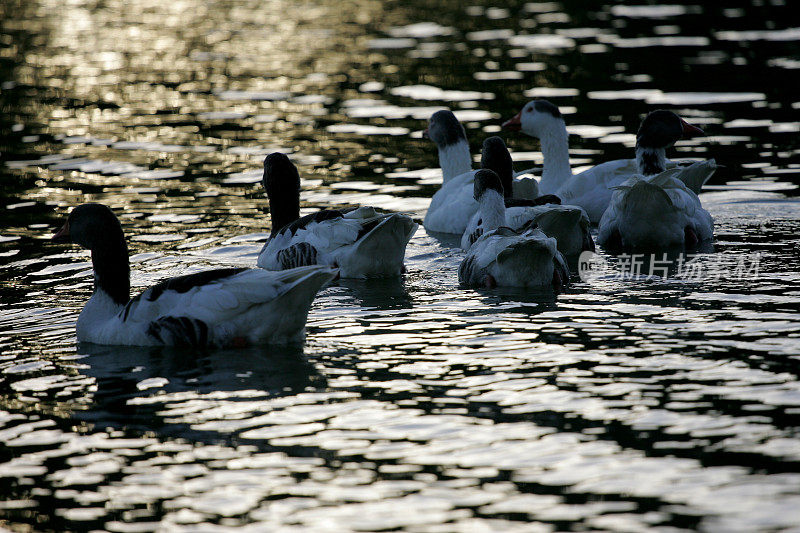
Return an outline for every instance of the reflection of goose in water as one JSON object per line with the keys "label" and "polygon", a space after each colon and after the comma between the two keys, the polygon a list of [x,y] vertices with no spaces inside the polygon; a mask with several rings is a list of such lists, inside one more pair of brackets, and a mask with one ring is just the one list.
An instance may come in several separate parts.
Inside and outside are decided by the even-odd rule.
{"label": "reflection of goose in water", "polygon": [[[265,346],[223,350],[198,351],[193,349],[166,347],[126,347],[79,343],[77,353],[85,366],[79,370],[96,381],[96,390],[92,395],[92,402],[87,410],[75,412],[74,417],[102,427],[123,427],[140,431],[154,431],[174,437],[205,440],[200,432],[192,430],[182,423],[170,424],[161,413],[168,402],[170,408],[179,408],[183,404],[208,396],[209,407],[218,407],[224,410],[224,404],[255,398],[290,396],[310,389],[325,389],[327,381],[304,356],[302,346]],[[158,401],[156,390],[171,393],[169,400]],[[219,439],[220,434],[214,433],[210,438]],[[186,393],[182,398],[174,393]]]}

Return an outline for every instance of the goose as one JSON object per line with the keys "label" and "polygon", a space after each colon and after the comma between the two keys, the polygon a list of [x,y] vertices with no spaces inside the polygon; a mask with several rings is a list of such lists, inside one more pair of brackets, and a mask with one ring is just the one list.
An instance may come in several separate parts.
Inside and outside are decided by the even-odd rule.
{"label": "goose", "polygon": [[[598,243],[612,250],[629,249],[656,249],[677,246],[692,250],[700,243],[713,239],[713,218],[703,207],[695,191],[680,179],[681,174],[702,175],[701,162],[693,164],[685,170],[680,168],[667,169],[663,152],[648,147],[654,144],[659,145],[675,135],[664,127],[671,124],[674,131],[676,114],[668,111],[659,110],[651,112],[644,120],[637,137],[637,151],[637,164],[640,174],[632,176],[621,184],[613,187],[613,193],[608,207],[603,214],[599,224]],[[661,135],[664,139],[652,138]]]}
{"label": "goose", "polygon": [[[568,135],[563,118],[557,106],[545,100],[535,100],[527,103],[519,113],[504,123],[503,128],[522,132],[540,139],[544,162],[544,166],[539,186],[542,194],[556,194],[566,203],[580,206],[585,210],[591,222],[597,224],[610,201],[613,188],[637,173],[639,162],[659,160],[668,168],[679,166],[684,163],[668,161],[665,156],[665,149],[673,145],[678,139],[695,137],[703,134],[702,130],[689,124],[670,111],[658,111],[651,121],[643,122],[637,135],[636,158],[616,160],[603,163],[573,176],[569,162]],[[697,194],[718,167],[712,158],[699,164],[694,163],[676,176]]]}
{"label": "goose", "polygon": [[71,242],[90,250],[94,275],[94,292],[78,317],[76,331],[78,341],[98,344],[147,346],[158,345],[173,345],[219,347],[266,343],[286,343],[302,340],[310,306],[318,290],[335,276],[335,270],[323,267],[305,267],[277,273],[245,268],[226,268],[204,271],[163,280],[131,299],[128,249],[119,220],[107,205],[87,203],[73,209],[64,225],[51,239],[56,242]]}
{"label": "goose", "polygon": [[484,222],[481,229],[482,233],[471,246],[459,267],[459,280],[462,285],[492,288],[499,286],[550,289],[559,292],[569,281],[569,270],[554,238],[547,236],[535,227],[530,226],[520,231],[513,230],[505,225],[505,207],[502,184],[496,173],[488,169],[483,169],[476,172],[473,189]]}
{"label": "goose", "polygon": [[[434,194],[423,222],[424,227],[429,231],[462,235],[470,219],[478,211],[478,206],[472,196],[474,174],[469,146],[464,128],[452,112],[448,110],[440,110],[431,115],[425,135],[437,145],[439,160],[443,178],[442,187]],[[515,180],[506,192],[508,197],[521,198],[535,200],[540,195],[536,180],[528,177]]]}
{"label": "goose", "polygon": [[[554,202],[541,205],[532,205],[531,201],[505,198],[505,225],[514,230],[518,231],[532,222],[545,234],[556,239],[559,251],[566,257],[575,257],[585,250],[594,251],[595,247],[589,229],[589,219],[583,209],[577,206],[559,205],[559,197],[546,195],[539,198],[536,202],[552,198]],[[498,137],[489,137],[484,142],[481,161],[482,167],[493,170],[499,177],[504,190],[510,189],[513,177],[513,165],[511,156],[503,140]],[[471,218],[462,236],[461,243],[462,249],[468,250],[482,232],[483,220],[480,209]]]}
{"label": "goose", "polygon": [[286,155],[277,152],[268,155],[264,162],[263,184],[269,199],[272,227],[270,236],[258,256],[257,265],[267,270],[281,270],[309,265],[330,265],[338,268],[340,276],[344,278],[375,278],[399,276],[404,272],[403,261],[407,244],[419,226],[410,217],[398,213],[386,214],[376,211],[373,207],[363,206],[349,211],[323,210],[301,217],[299,211],[300,178],[296,167]]}
{"label": "goose", "polygon": [[635,175],[614,188],[610,204],[602,216],[598,231],[598,243],[613,251],[626,250],[647,250],[677,247],[693,250],[701,243],[713,240],[713,217],[702,207],[699,197],[678,177],[682,169],[672,168],[651,176]]}

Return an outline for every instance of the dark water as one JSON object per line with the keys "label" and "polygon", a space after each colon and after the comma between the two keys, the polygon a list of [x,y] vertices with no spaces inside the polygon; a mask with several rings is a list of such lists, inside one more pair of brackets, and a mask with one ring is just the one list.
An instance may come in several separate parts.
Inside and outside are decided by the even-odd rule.
{"label": "dark water", "polygon": [[[2,106],[0,283],[0,527],[16,530],[201,531],[459,531],[650,530],[767,531],[796,529],[800,523],[800,274],[800,229],[797,78],[800,65],[800,31],[789,2],[752,1],[635,6],[587,2],[470,5],[458,2],[104,1],[8,0],[1,5],[0,102]],[[262,156],[274,150],[290,151],[303,176],[306,209],[365,203],[421,216],[440,181],[435,151],[420,134],[430,113],[444,104],[458,111],[475,146],[534,95],[549,98],[566,113],[574,168],[629,155],[640,115],[656,107],[669,107],[707,131],[708,138],[678,143],[671,156],[717,159],[723,166],[701,198],[717,222],[715,252],[699,257],[688,276],[623,278],[609,273],[577,283],[558,299],[535,294],[476,292],[457,288],[456,267],[463,253],[419,230],[408,249],[406,279],[395,282],[343,282],[322,292],[310,314],[305,347],[208,352],[75,345],[74,322],[92,288],[87,254],[46,241],[71,207],[86,201],[106,202],[121,214],[133,256],[133,285],[140,288],[170,275],[220,264],[252,265],[270,226],[259,181]],[[519,165],[541,162],[536,140],[508,135]]]}

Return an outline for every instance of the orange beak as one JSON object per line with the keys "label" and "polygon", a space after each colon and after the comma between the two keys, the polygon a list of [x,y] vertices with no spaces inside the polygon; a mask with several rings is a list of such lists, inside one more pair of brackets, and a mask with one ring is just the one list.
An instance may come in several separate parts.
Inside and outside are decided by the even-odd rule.
{"label": "orange beak", "polygon": [[56,242],[70,242],[69,223],[68,221],[52,236],[51,241]]}
{"label": "orange beak", "polygon": [[688,123],[680,118],[683,129],[682,138],[691,138],[701,136],[706,136],[702,129],[699,128]]}
{"label": "orange beak", "polygon": [[521,111],[514,116],[502,124],[503,128],[513,131],[521,131]]}

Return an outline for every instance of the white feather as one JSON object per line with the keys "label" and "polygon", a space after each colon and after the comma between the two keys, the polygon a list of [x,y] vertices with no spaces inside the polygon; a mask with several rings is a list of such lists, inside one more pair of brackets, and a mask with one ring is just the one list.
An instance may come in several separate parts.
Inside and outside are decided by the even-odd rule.
{"label": "white feather", "polygon": [[[310,222],[292,234],[285,230],[271,237],[260,252],[257,263],[259,267],[269,270],[279,270],[284,268],[279,259],[280,252],[304,243],[316,249],[316,264],[337,266],[340,270],[340,275],[347,278],[386,277],[401,275],[406,245],[419,226],[406,215],[394,213],[390,214],[378,213],[374,208],[365,206],[351,211],[340,217]],[[369,224],[377,225],[359,238],[359,234]]]}
{"label": "white feather", "polygon": [[152,323],[166,317],[182,317],[203,322],[207,327],[207,344],[224,347],[238,337],[252,343],[277,342],[291,342],[301,338],[310,306],[317,291],[335,276],[335,269],[312,266],[278,272],[250,269],[191,288],[184,293],[169,289],[157,294],[152,287],[124,306],[114,303],[102,289],[97,290],[84,307],[77,322],[77,337],[79,341],[101,344],[128,345],[156,345],[166,343],[148,333]]}
{"label": "white feather", "polygon": [[671,246],[685,246],[685,228],[692,228],[700,241],[707,241],[713,238],[713,220],[709,213],[703,208],[697,194],[679,178],[684,173],[702,175],[702,168],[691,168],[704,165],[708,162],[698,162],[687,169],[673,168],[656,175],[646,177],[639,175],[633,176],[615,188],[608,208],[603,215],[599,227],[598,242],[602,245],[606,244],[615,232],[619,232],[624,248],[663,248]]}
{"label": "white feather", "polygon": [[537,288],[549,288],[553,287],[554,269],[558,268],[564,275],[568,275],[568,269],[562,255],[557,249],[556,240],[545,235],[537,229],[532,229],[520,234],[506,227],[502,227],[482,235],[470,248],[459,269],[459,281],[467,285],[476,286],[483,285],[487,275],[491,275],[499,286]]}
{"label": "white feather", "polygon": [[[532,222],[546,235],[556,239],[558,250],[567,257],[578,256],[584,249],[584,243],[591,241],[590,224],[588,217],[583,209],[577,206],[569,205],[547,204],[542,206],[510,207],[505,210],[506,226],[517,231]],[[470,248],[470,235],[474,234],[477,229],[483,225],[483,220],[480,213],[476,213],[470,221],[462,237],[461,247],[466,250]]]}

